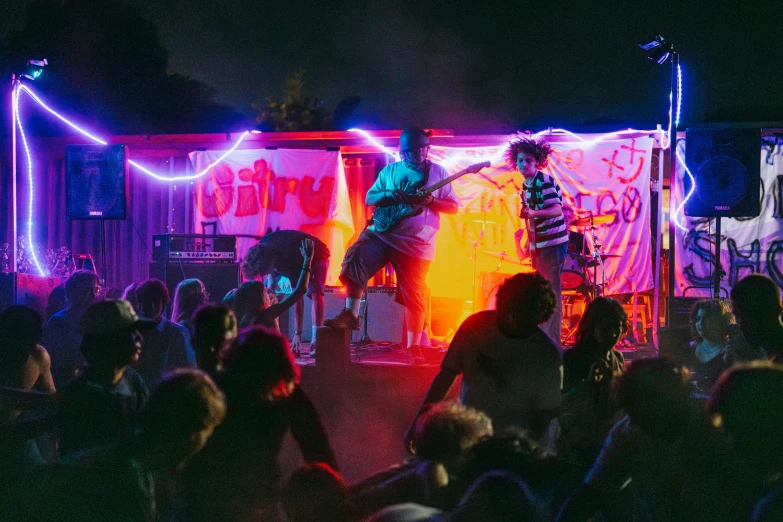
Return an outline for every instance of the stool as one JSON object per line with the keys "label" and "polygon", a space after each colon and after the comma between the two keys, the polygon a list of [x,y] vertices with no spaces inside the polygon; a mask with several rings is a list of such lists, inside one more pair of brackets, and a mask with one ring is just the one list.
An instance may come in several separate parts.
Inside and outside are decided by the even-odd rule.
{"label": "stool", "polygon": [[316,367],[321,374],[334,377],[341,377],[345,375],[350,364],[350,343],[351,331],[347,329],[341,329],[321,326],[316,329]]}

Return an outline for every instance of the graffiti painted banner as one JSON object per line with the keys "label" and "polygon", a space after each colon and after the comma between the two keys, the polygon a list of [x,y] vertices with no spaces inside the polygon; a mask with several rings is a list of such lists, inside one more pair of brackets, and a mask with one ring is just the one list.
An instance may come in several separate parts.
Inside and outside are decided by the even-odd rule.
{"label": "graffiti painted banner", "polygon": [[[608,295],[643,291],[653,288],[650,219],[650,165],[654,139],[646,137],[597,142],[552,142],[555,151],[547,171],[557,179],[566,198],[579,217],[589,214],[608,214],[612,219],[610,223],[596,227],[596,235],[604,253],[617,256],[605,259]],[[511,274],[531,269],[517,261],[513,233],[521,227],[519,193],[522,186],[521,174],[509,168],[499,157],[504,145],[498,147],[464,148],[432,147],[431,154],[433,160],[456,172],[473,163],[490,159],[493,165],[478,174],[464,176],[453,183],[454,189],[460,201],[460,209],[458,215],[442,216],[441,229],[437,237],[438,252],[430,270],[428,281],[433,295],[470,300],[474,290],[481,291],[481,273]],[[567,260],[565,269],[582,270],[573,260]]]}
{"label": "graffiti painted banner", "polygon": [[[194,230],[201,231],[201,222],[217,222],[216,233],[221,234],[244,234],[262,236],[270,230],[289,229],[304,231],[324,241],[332,251],[328,284],[336,284],[347,243],[354,231],[347,187],[340,153],[335,151],[277,149],[273,150],[247,150],[237,151],[196,181],[195,194]],[[188,155],[195,170],[200,171],[217,160],[223,151],[198,151]],[[238,252],[240,259],[256,241],[255,239],[239,239]]]}
{"label": "graffiti painted banner", "polygon": [[[720,262],[726,275],[721,284],[722,290],[721,295],[726,295],[737,281],[752,273],[761,273],[769,276],[783,289],[783,202],[781,197],[783,193],[783,159],[779,147],[770,145],[761,149],[761,212],[758,218],[722,218]],[[715,256],[715,219],[685,217],[680,209],[675,218],[676,228],[675,295],[693,297],[708,297],[712,295],[711,288],[713,279]],[[675,205],[679,206],[683,199],[683,177],[688,175],[678,162],[675,192]],[[680,157],[685,158],[684,143],[680,142]]]}

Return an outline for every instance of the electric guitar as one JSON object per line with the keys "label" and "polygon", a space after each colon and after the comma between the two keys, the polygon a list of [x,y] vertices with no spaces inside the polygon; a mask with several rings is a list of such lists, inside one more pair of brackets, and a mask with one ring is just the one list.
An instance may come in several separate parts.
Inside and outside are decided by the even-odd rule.
{"label": "electric guitar", "polygon": [[[406,219],[421,214],[424,209],[420,206],[403,203],[401,204],[394,204],[376,208],[372,219],[375,231],[382,233],[392,230]],[[442,187],[467,174],[476,173],[492,164],[488,161],[474,164],[461,171],[438,182],[426,188],[406,191],[409,196],[424,196]]]}
{"label": "electric guitar", "polygon": [[[533,253],[535,251],[536,239],[535,224],[534,219],[529,217],[524,219],[525,223],[528,233],[528,249],[530,254],[531,262],[534,258]],[[523,193],[521,194],[521,198],[522,213],[531,209],[529,207],[527,204],[523,189]],[[534,270],[537,267],[533,266]]]}

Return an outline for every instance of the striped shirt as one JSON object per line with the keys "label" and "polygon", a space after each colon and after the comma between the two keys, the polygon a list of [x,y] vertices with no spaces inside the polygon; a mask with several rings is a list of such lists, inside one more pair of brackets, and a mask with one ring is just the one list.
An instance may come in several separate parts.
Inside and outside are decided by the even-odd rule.
{"label": "striped shirt", "polygon": [[[530,184],[526,182],[523,185],[523,190],[520,196],[524,198],[523,205],[532,210],[541,210],[556,204],[562,205],[561,189],[555,179],[551,176],[538,171]],[[555,246],[569,241],[568,232],[562,212],[559,216],[548,218],[533,218],[536,239],[535,248],[538,249]]]}

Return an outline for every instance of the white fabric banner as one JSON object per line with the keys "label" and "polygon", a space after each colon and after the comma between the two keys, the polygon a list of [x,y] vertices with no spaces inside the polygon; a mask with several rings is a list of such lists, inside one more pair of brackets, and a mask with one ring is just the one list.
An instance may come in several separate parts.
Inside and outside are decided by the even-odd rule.
{"label": "white fabric banner", "polygon": [[[346,181],[340,151],[279,149],[275,150],[244,150],[236,151],[196,181],[195,194],[194,230],[200,231],[202,222],[217,222],[216,234],[246,234],[260,236],[278,229],[300,230],[321,239],[331,249],[331,260],[327,284],[339,284],[338,277],[347,242],[353,234],[354,230]],[[190,153],[189,157],[196,171],[200,171],[217,160],[224,152],[220,151],[199,151]],[[257,240],[239,238],[238,253],[240,260]]]}
{"label": "white fabric banner", "polygon": [[[612,222],[596,227],[597,237],[604,253],[616,256],[605,260],[607,279],[606,295],[644,291],[653,288],[650,218],[650,167],[654,138],[638,137],[597,142],[551,142],[555,150],[547,172],[555,177],[578,217],[590,214],[610,214]],[[488,159],[493,159],[493,165],[477,174],[469,174],[455,181],[454,188],[460,202],[460,212],[454,216],[443,216],[441,230],[438,235],[438,252],[430,270],[429,282],[433,295],[470,299],[471,286],[454,284],[455,280],[476,281],[482,272],[516,273],[525,269],[516,262],[514,231],[521,227],[519,193],[522,186],[522,176],[499,158],[503,145],[496,147],[465,148],[431,147],[431,158],[455,173],[468,165]]]}

